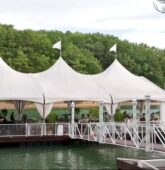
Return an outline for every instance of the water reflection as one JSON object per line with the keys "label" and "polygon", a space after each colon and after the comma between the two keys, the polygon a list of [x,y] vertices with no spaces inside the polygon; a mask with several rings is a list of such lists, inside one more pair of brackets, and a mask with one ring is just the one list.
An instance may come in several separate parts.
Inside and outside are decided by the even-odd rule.
{"label": "water reflection", "polygon": [[41,145],[43,146],[38,145],[26,146],[7,148],[0,148],[0,169],[116,169],[116,157],[138,158],[142,159],[157,158],[165,158],[165,154],[152,153],[148,153],[144,151],[140,150],[114,146],[110,145],[88,144],[87,145],[83,144],[76,144],[72,145]]}

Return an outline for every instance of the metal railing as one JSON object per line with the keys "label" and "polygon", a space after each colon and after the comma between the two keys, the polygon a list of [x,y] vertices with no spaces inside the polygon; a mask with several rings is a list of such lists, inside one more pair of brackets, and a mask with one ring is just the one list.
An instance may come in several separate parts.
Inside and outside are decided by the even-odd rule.
{"label": "metal railing", "polygon": [[79,123],[75,124],[75,129],[74,134],[75,138],[79,139],[83,139],[91,141],[97,141],[98,139],[98,135],[99,123]]}
{"label": "metal railing", "polygon": [[25,124],[0,124],[0,137],[5,137],[22,136],[36,136],[51,135],[60,136],[65,135],[69,135],[69,128],[70,124],[68,123],[27,123]]}
{"label": "metal railing", "polygon": [[150,151],[154,150],[161,151],[165,152],[165,124],[149,124],[147,128],[149,129],[149,139],[150,143],[147,143],[146,136],[146,124],[142,123],[135,123],[137,124],[129,123],[130,124],[122,123],[111,122],[107,123],[103,123],[102,129],[100,135],[100,124],[98,123],[75,123],[74,128],[74,138],[92,141],[95,141],[100,142],[100,136],[101,136],[103,140],[102,139],[101,143],[107,143],[111,144],[137,148],[146,149],[146,145],[150,145]]}
{"label": "metal railing", "polygon": [[[135,123],[137,124],[129,123],[130,124],[122,123],[110,122],[108,123],[101,123],[103,124],[95,123],[74,123],[72,131],[71,123],[37,123],[15,124],[0,124],[0,137],[26,136],[39,136],[50,135],[59,136],[66,135],[72,138],[85,140],[98,142],[101,143],[107,143],[111,144],[144,149],[149,145],[150,151],[154,150],[161,151],[165,152],[165,124],[159,123],[161,124],[149,124],[149,125],[142,123]],[[146,135],[146,128],[149,128],[148,135]],[[147,136],[149,136],[149,144],[148,142]]]}

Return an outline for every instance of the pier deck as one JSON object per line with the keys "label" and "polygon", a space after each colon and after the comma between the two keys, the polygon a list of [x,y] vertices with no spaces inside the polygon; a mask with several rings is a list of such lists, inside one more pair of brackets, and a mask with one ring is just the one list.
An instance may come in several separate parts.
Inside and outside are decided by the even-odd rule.
{"label": "pier deck", "polygon": [[[150,125],[149,130],[150,128],[149,138],[150,142],[148,144],[146,141],[146,137],[145,132],[146,128],[144,124],[140,124],[127,126],[124,124],[111,122],[101,127],[98,123],[74,123],[74,125],[67,123],[56,123],[48,124],[44,123],[28,124],[8,124],[4,125],[4,124],[0,125],[0,143],[11,143],[26,142],[24,143],[33,142],[65,142],[69,141],[76,139],[96,142],[104,144],[120,145],[120,146],[136,148],[137,149],[143,149],[149,151],[154,151],[165,152],[165,133],[164,126],[160,125]],[[146,149],[149,148],[149,150]]]}
{"label": "pier deck", "polygon": [[58,136],[50,135],[46,135],[44,136],[20,136],[4,137],[0,137],[0,144],[9,143],[28,143],[43,142],[60,142],[58,143],[68,142],[72,140],[67,136]]}

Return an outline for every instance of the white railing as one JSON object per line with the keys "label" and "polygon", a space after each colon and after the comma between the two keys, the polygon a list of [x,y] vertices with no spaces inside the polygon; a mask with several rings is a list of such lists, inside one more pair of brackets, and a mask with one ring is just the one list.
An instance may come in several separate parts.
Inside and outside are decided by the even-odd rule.
{"label": "white railing", "polygon": [[[130,124],[122,123],[111,122],[107,123],[100,124],[98,123],[75,123],[72,130],[70,123],[37,123],[15,124],[0,124],[0,137],[26,136],[39,136],[50,135],[59,136],[66,135],[72,138],[85,140],[98,142],[101,143],[106,143],[125,146],[145,149],[148,144],[146,138],[146,124],[142,123],[135,123],[137,124],[129,123]],[[156,150],[165,152],[165,124],[149,124],[147,128],[149,129],[149,142],[150,140],[149,146],[150,150]]]}
{"label": "white railing", "polygon": [[23,136],[27,133],[24,132],[26,132],[26,128],[25,124],[0,124],[0,137],[13,136]]}
{"label": "white railing", "polygon": [[[101,135],[99,130],[100,126],[99,123],[75,123],[74,134],[74,138],[92,141],[95,141],[100,142],[99,140],[100,140],[99,136],[102,135],[103,142],[101,141],[101,143],[107,143],[112,144],[125,146],[138,148],[145,149],[148,144],[146,142],[146,124],[142,123],[135,123],[137,124],[129,123],[130,124],[122,123],[111,122],[107,123],[104,123],[103,126],[102,134]],[[150,144],[150,150],[157,150],[165,152],[165,129],[163,125],[161,124],[149,124],[149,135],[150,141],[149,146]]]}
{"label": "white railing", "polygon": [[52,135],[56,136],[69,135],[69,123],[28,123],[24,124],[0,124],[0,137],[6,137],[11,136],[9,137],[16,136],[37,136]]}
{"label": "white railing", "polygon": [[82,139],[92,141],[97,141],[98,139],[98,134],[99,124],[97,123],[79,123],[75,124],[75,134],[74,132],[75,138],[80,139]]}
{"label": "white railing", "polygon": [[[122,145],[139,148],[145,148],[147,144],[146,141],[146,124],[142,123],[131,124],[119,123],[111,123],[109,124],[105,124],[107,132],[108,132],[106,136],[105,142]],[[163,127],[162,129],[162,125],[156,124],[149,124],[149,131],[150,145],[150,149],[153,150],[165,151],[165,131]],[[112,131],[113,128],[113,133]]]}

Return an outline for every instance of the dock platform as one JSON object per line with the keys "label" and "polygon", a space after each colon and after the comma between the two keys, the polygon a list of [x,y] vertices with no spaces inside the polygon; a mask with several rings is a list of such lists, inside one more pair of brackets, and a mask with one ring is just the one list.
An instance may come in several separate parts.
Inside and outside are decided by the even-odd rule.
{"label": "dock platform", "polygon": [[165,159],[157,159],[145,160],[131,159],[121,158],[117,158],[117,164],[118,170],[126,170],[124,169],[131,170],[150,170],[148,169],[153,170],[165,170]]}

